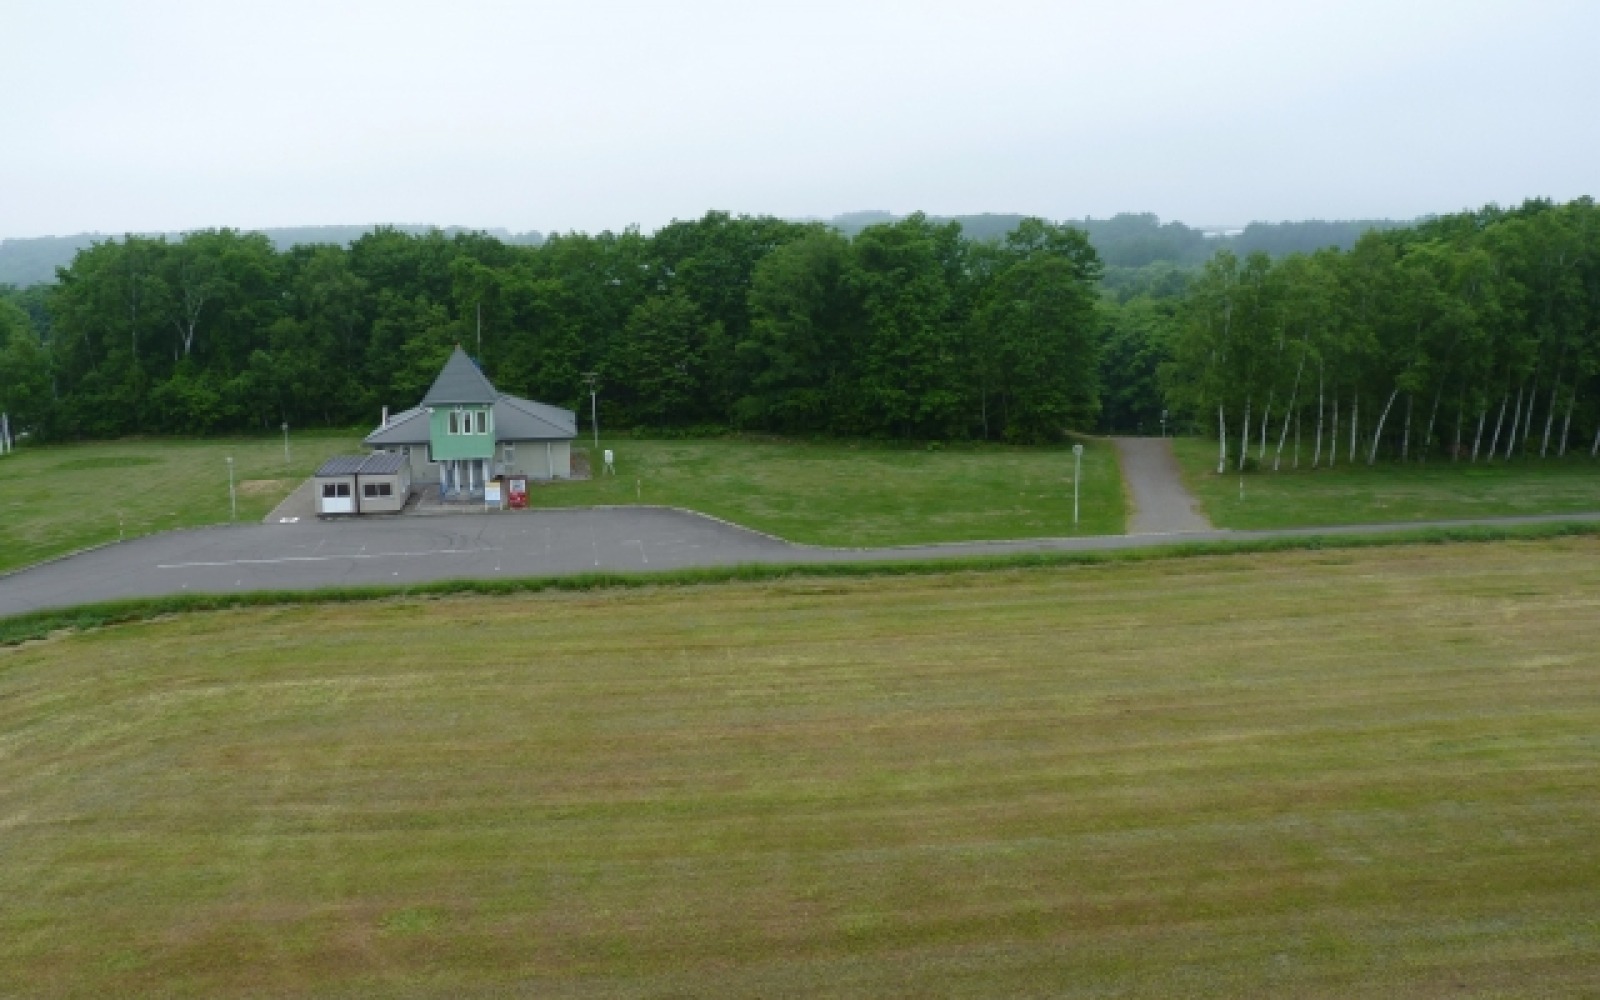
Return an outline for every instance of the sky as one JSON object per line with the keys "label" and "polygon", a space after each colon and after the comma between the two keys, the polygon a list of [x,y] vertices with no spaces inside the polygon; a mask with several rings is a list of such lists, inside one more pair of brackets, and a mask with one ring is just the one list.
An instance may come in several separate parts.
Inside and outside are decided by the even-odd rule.
{"label": "sky", "polygon": [[548,231],[645,229],[714,209],[801,218],[861,210],[947,214],[1022,212],[1060,220],[1143,210],[1198,226],[1310,218],[1405,218],[1540,197],[1595,195],[1600,171],[1600,4],[1589,0],[1319,2],[1218,0],[807,2],[475,2],[471,0],[112,2],[0,0],[0,237],[389,222]]}

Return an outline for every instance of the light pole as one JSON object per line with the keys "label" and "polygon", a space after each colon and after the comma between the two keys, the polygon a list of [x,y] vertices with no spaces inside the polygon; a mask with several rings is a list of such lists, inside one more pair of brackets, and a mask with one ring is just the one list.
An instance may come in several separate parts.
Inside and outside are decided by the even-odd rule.
{"label": "light pole", "polygon": [[1161,415],[1161,423],[1162,437],[1166,438],[1166,427],[1168,416],[1168,411],[1164,408]]}
{"label": "light pole", "polygon": [[291,453],[288,433],[289,427],[286,421],[282,423],[282,429],[284,437],[284,445],[286,473],[291,467]]}
{"label": "light pole", "polygon": [[1081,468],[1081,458],[1084,447],[1080,444],[1075,444],[1073,448],[1074,458],[1074,513],[1073,522],[1075,529],[1079,522],[1079,487]]}
{"label": "light pole", "polygon": [[597,410],[598,372],[593,372],[584,373],[583,378],[591,396],[591,422],[593,431],[594,447],[598,453],[598,431]]}
{"label": "light pole", "polygon": [[237,517],[237,511],[236,494],[234,480],[234,460],[232,456],[228,456],[226,459],[228,471],[230,503],[230,521],[236,521]]}

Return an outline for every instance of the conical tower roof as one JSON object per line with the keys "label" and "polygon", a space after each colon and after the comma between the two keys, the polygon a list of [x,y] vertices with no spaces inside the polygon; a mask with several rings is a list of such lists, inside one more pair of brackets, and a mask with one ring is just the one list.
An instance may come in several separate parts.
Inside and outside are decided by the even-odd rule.
{"label": "conical tower roof", "polygon": [[421,404],[426,407],[462,405],[490,405],[496,402],[500,395],[478,366],[458,345],[445,364]]}

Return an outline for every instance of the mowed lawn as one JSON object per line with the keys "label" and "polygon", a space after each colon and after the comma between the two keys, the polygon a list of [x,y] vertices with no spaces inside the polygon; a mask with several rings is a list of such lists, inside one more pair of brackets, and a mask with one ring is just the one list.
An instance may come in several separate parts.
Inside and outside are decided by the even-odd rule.
{"label": "mowed lawn", "polygon": [[[857,547],[1049,536],[1120,534],[1125,530],[1125,500],[1115,452],[1109,441],[1085,442],[1078,525],[1073,524],[1073,456],[1070,447],[1012,447],[996,445],[951,445],[936,449],[867,442],[814,443],[727,438],[681,441],[634,440],[602,441],[600,448],[614,451],[616,476],[598,475],[586,482],[559,483],[534,490],[529,501],[536,507],[647,503],[690,508],[799,543]],[[594,449],[580,438],[573,451],[587,453]]]}
{"label": "mowed lawn", "polygon": [[[733,439],[601,442],[615,452],[617,475],[535,486],[530,499],[533,508],[620,504],[658,504],[694,509],[796,542],[825,545],[866,546],[1123,532],[1125,520],[1124,496],[1113,447],[1095,439],[1085,445],[1079,524],[1073,524],[1073,458],[1070,449],[958,445],[938,450],[868,443],[814,443]],[[227,455],[235,456],[239,521],[259,521],[331,454],[363,452],[354,433],[297,434],[291,441],[292,468],[285,468],[281,438],[204,440],[142,439],[106,443],[26,448],[0,461],[0,573],[92,545],[167,529],[229,522]],[[580,440],[574,452],[588,453]]]}
{"label": "mowed lawn", "polygon": [[170,529],[229,522],[228,457],[233,456],[239,521],[259,521],[330,455],[358,451],[359,436],[352,433],[292,433],[288,466],[281,436],[213,439],[143,438],[100,443],[26,447],[0,459],[0,573],[89,546]]}
{"label": "mowed lawn", "polygon": [[269,609],[179,616],[0,651],[0,993],[21,996],[945,996],[1371,997],[1596,996],[1600,979],[1600,540],[1572,540],[1228,556],[1093,567]]}
{"label": "mowed lawn", "polygon": [[1241,478],[1236,471],[1236,442],[1231,442],[1229,473],[1217,475],[1217,442],[1194,438],[1174,439],[1174,447],[1188,485],[1215,526],[1239,529],[1260,529],[1535,514],[1600,512],[1600,461],[1589,458],[1586,447],[1561,459],[1517,458],[1510,462],[1454,462],[1436,457],[1425,464],[1382,462],[1370,467],[1362,460],[1352,466],[1342,451],[1335,468],[1309,469],[1311,451],[1303,445],[1300,470],[1290,470],[1287,448],[1283,471],[1271,472],[1272,446],[1268,450],[1266,471],[1247,471],[1243,477],[1243,499],[1240,492]]}

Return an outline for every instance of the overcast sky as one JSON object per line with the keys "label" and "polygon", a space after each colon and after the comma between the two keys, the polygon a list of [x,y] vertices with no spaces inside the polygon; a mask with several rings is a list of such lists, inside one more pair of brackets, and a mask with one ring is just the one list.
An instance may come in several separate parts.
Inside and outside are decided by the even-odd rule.
{"label": "overcast sky", "polygon": [[714,208],[797,217],[866,209],[936,213],[1027,212],[1057,219],[1143,210],[1198,225],[1301,218],[1406,217],[1541,196],[1563,200],[1600,191],[1600,2],[1423,0],[1374,2],[872,2],[406,2],[127,2],[0,0],[0,236],[406,221],[558,231],[655,226]]}

